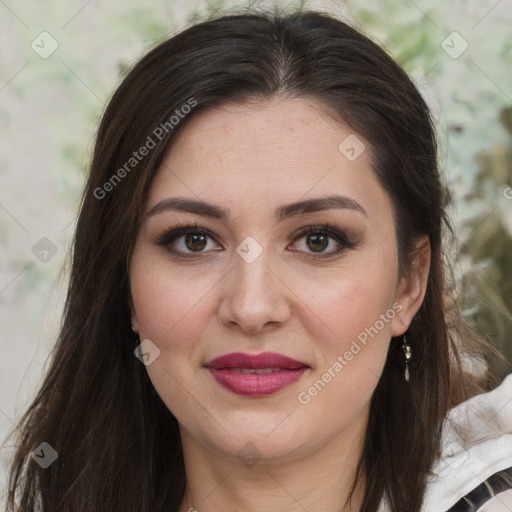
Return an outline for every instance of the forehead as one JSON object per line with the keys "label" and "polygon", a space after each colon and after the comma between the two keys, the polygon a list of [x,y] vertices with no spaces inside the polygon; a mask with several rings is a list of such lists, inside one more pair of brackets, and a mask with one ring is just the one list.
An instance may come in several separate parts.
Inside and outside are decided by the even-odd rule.
{"label": "forehead", "polygon": [[194,114],[177,134],[152,183],[148,200],[149,208],[170,195],[199,198],[216,203],[222,202],[226,208],[245,206],[255,210],[312,197],[341,194],[378,209],[390,208],[388,197],[372,171],[370,146],[346,125],[334,121],[322,111],[319,105],[304,99],[275,99],[264,104],[229,104],[213,108]]}

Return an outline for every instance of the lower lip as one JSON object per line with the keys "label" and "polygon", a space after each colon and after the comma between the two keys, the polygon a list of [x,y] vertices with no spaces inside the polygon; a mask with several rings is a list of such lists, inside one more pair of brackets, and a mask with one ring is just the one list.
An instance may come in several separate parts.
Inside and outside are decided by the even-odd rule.
{"label": "lower lip", "polygon": [[272,373],[259,375],[257,374],[245,374],[228,369],[220,369],[208,368],[216,381],[227,389],[237,394],[256,397],[270,395],[283,389],[297,381],[308,368],[303,367],[295,370],[282,370]]}

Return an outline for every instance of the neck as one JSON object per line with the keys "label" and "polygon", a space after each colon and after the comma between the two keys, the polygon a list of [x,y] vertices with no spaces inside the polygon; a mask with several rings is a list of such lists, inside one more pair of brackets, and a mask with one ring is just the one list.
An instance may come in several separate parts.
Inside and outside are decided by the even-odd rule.
{"label": "neck", "polygon": [[364,430],[353,424],[321,446],[313,446],[309,452],[277,459],[267,459],[263,457],[250,466],[244,465],[240,459],[215,452],[198,443],[187,431],[180,426],[187,479],[187,488],[179,512],[216,512],[223,509],[232,512],[253,512],[272,509],[287,512],[302,510],[313,510],[317,512],[360,512],[364,495],[365,481],[359,482],[348,505],[344,508],[353,484],[359,459],[362,454]]}

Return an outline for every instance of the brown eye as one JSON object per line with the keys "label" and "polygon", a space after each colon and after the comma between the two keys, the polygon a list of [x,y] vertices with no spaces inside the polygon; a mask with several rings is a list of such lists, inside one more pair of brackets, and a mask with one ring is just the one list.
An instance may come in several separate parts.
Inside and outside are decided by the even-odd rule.
{"label": "brown eye", "polygon": [[307,235],[306,240],[307,238],[307,246],[314,252],[321,252],[325,250],[329,245],[329,237],[321,234],[314,234],[312,235]]}
{"label": "brown eye", "polygon": [[[357,243],[351,242],[345,234],[327,224],[323,226],[310,226],[305,229],[297,236],[296,241],[303,239],[305,240],[305,249],[299,249],[299,252],[311,253],[319,255],[320,258],[325,257],[334,256],[348,249],[355,247]],[[329,252],[325,251],[332,245],[338,245],[339,249]],[[335,244],[331,244],[331,240],[334,240]]]}
{"label": "brown eye", "polygon": [[157,245],[164,246],[172,253],[178,256],[186,257],[195,253],[199,255],[209,248],[211,244],[208,240],[214,240],[213,236],[207,230],[196,225],[185,225],[167,231],[157,239]]}
{"label": "brown eye", "polygon": [[207,243],[206,241],[207,237],[202,234],[187,234],[185,236],[184,243],[187,248],[194,252],[201,251],[206,247]]}

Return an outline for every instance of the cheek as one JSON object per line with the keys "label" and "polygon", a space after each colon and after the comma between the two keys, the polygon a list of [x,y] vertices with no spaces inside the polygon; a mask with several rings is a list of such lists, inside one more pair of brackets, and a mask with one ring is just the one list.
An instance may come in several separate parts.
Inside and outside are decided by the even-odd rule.
{"label": "cheek", "polygon": [[206,322],[205,304],[208,300],[208,294],[216,284],[212,274],[208,277],[203,274],[198,278],[192,270],[182,269],[178,272],[172,267],[165,265],[160,261],[153,264],[145,258],[141,265],[133,267],[131,278],[131,288],[133,301],[139,324],[141,336],[152,339],[157,343],[172,343],[172,339],[178,339],[185,343],[193,331],[201,332],[201,318]]}
{"label": "cheek", "polygon": [[198,342],[207,330],[207,320],[212,313],[208,303],[208,294],[215,285],[215,281],[210,278],[195,279],[183,272],[177,273],[175,269],[164,268],[161,262],[153,265],[143,257],[140,267],[134,266],[131,277],[131,288],[133,301],[139,325],[140,340],[149,339],[159,348],[160,354],[145,368],[157,392],[167,406],[178,418],[198,417],[203,413],[196,400],[190,400],[191,396],[202,397],[201,389],[192,377],[191,369],[202,365],[197,348]]}
{"label": "cheek", "polygon": [[[377,322],[377,329],[383,332],[384,337],[390,333],[390,321],[394,315],[393,304],[396,283],[395,274],[390,268],[386,272],[387,264],[383,261],[371,267],[370,265],[366,266],[359,271],[353,267],[351,274],[330,281],[330,284],[310,297],[309,305],[325,322],[334,332],[337,340],[343,341],[339,348],[349,340],[357,337],[361,332],[365,332]],[[385,313],[384,325],[380,320]]]}
{"label": "cheek", "polygon": [[355,274],[348,278],[333,282],[328,293],[322,300],[313,298],[309,305],[312,310],[319,312],[325,326],[323,330],[324,336],[319,335],[316,340],[322,353],[322,360],[307,383],[301,404],[308,401],[315,402],[313,409],[327,403],[338,406],[346,412],[353,411],[363,406],[369,399],[377,384],[386,360],[391,334],[391,323],[400,307],[394,303],[395,280],[393,272],[384,272],[384,263],[380,266],[359,275]]}

